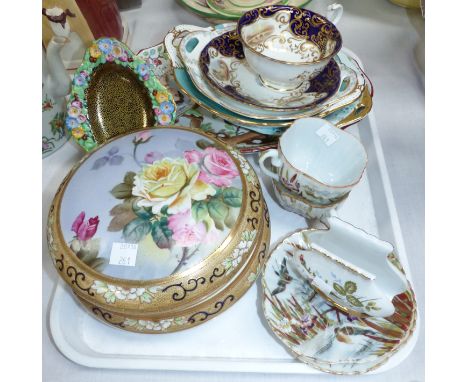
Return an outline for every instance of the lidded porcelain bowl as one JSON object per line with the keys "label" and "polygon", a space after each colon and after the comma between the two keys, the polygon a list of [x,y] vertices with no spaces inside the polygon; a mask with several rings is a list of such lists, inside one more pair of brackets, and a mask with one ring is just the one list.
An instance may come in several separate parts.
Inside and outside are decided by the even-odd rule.
{"label": "lidded porcelain bowl", "polygon": [[273,5],[254,9],[245,13],[238,21],[237,30],[243,46],[245,57],[249,65],[259,76],[264,85],[277,89],[293,89],[299,86],[304,82],[317,76],[340,50],[342,45],[341,35],[336,26],[324,17],[308,10],[285,5]]}
{"label": "lidded porcelain bowl", "polygon": [[[170,331],[184,329],[205,321],[220,311],[219,307],[232,304],[248,289],[254,280],[268,250],[270,230],[268,215],[258,180],[253,170],[241,154],[212,137],[187,128],[172,127],[166,128],[161,127],[122,135],[109,141],[84,157],[70,172],[59,187],[50,210],[48,225],[48,239],[50,254],[58,272],[88,309],[109,323],[113,314],[123,318],[117,326],[127,330],[144,331],[133,324],[135,320],[156,322],[179,319],[178,324],[164,329]],[[227,284],[235,292],[225,293]]]}

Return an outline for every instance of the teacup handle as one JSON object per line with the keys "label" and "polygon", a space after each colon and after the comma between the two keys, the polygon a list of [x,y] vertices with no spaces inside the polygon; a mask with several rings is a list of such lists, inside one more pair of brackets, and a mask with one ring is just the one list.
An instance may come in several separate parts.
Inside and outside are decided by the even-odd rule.
{"label": "teacup handle", "polygon": [[266,167],[264,163],[266,159],[271,158],[272,158],[271,162],[273,166],[278,168],[281,167],[282,163],[280,157],[279,159],[278,151],[275,149],[271,149],[261,155],[259,159],[259,165],[263,173],[268,176],[279,182],[279,178],[278,174],[272,171],[267,168]]}
{"label": "teacup handle", "polygon": [[336,25],[340,20],[343,14],[343,7],[341,4],[335,3],[328,6],[327,11],[327,19],[331,21],[332,23]]}

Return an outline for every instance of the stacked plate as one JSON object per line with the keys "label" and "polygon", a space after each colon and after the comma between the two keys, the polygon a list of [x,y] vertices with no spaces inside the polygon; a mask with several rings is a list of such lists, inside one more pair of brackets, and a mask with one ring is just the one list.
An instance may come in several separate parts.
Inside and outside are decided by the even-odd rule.
{"label": "stacked plate", "polygon": [[205,18],[209,21],[217,23],[220,22],[224,22],[227,20],[236,20],[245,12],[251,9],[262,6],[278,4],[287,4],[292,6],[301,7],[309,2],[311,0],[180,0],[182,4],[191,11]]}
{"label": "stacked plate", "polygon": [[257,176],[249,164],[238,151],[205,134],[192,129],[170,126],[128,133],[109,140],[87,155],[72,169],[59,187],[51,207],[48,222],[48,239],[49,251],[57,271],[68,284],[84,307],[99,319],[115,327],[130,331],[148,333],[172,332],[192,327],[215,317],[233,304],[250,288],[263,266],[269,249],[270,231],[268,212]]}
{"label": "stacked plate", "polygon": [[[285,128],[267,128],[263,126],[250,125],[246,128],[240,127],[238,123],[222,118],[209,110],[194,103],[181,89],[175,81],[175,73],[183,71],[183,69],[172,70],[171,58],[163,42],[154,46],[146,48],[138,52],[138,56],[144,60],[164,86],[170,91],[177,106],[177,124],[194,128],[211,134],[230,146],[234,146],[243,153],[252,153],[266,150],[277,146],[279,136]],[[367,83],[362,97],[357,101],[326,116],[325,119],[336,126],[343,128],[359,121],[367,115],[373,103]],[[181,40],[189,32],[203,28],[187,25],[181,25],[174,28],[169,34],[172,40],[172,46],[178,47]],[[346,58],[358,68],[358,64],[354,60],[355,55],[344,47],[340,54],[344,54]]]}
{"label": "stacked plate", "polygon": [[[337,54],[317,77],[307,82],[306,89],[279,90],[264,84],[246,62],[243,47],[237,33],[235,24],[222,24],[214,27],[202,28],[185,25],[180,25],[169,32],[165,39],[165,47],[172,61],[174,70],[174,78],[178,88],[195,103],[223,120],[249,130],[266,135],[279,136],[298,118],[316,116],[328,119],[338,127],[343,128],[363,118],[372,108],[372,90],[365,74],[356,62],[344,50]],[[224,47],[230,47],[230,52]]]}

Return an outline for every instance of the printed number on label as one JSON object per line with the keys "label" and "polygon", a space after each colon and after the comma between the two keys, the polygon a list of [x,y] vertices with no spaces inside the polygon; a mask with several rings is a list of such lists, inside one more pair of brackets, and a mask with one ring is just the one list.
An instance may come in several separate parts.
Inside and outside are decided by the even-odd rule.
{"label": "printed number on label", "polygon": [[112,246],[111,254],[109,264],[125,266],[135,266],[136,261],[136,257],[138,249],[138,244],[128,243],[118,243],[114,242]]}

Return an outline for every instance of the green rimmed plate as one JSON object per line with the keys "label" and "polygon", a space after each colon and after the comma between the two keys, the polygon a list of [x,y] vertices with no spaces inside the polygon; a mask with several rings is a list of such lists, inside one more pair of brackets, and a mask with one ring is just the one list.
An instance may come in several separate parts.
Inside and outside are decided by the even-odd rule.
{"label": "green rimmed plate", "polygon": [[215,18],[223,20],[230,20],[232,19],[216,13],[212,9],[208,7],[206,0],[180,0],[178,1],[191,11],[203,17],[210,18],[210,19]]}
{"label": "green rimmed plate", "polygon": [[[210,22],[215,21],[211,19],[222,20],[237,20],[240,16],[228,16],[220,14],[216,12],[207,5],[207,0],[179,0],[183,5],[191,11],[201,16],[207,18]],[[303,7],[312,0],[289,0],[286,4],[297,7]]]}
{"label": "green rimmed plate", "polygon": [[173,96],[158,80],[153,72],[147,64],[133,53],[126,45],[113,38],[102,38],[93,42],[86,52],[82,63],[75,73],[67,108],[66,126],[80,146],[89,151],[113,137],[122,133],[149,127],[157,123],[161,125],[168,125],[174,122],[176,114]]}
{"label": "green rimmed plate", "polygon": [[232,17],[239,18],[244,13],[254,8],[272,5],[281,4],[288,4],[288,0],[253,0],[249,1],[235,0],[206,0],[207,5],[215,12],[220,15],[228,17]]}

